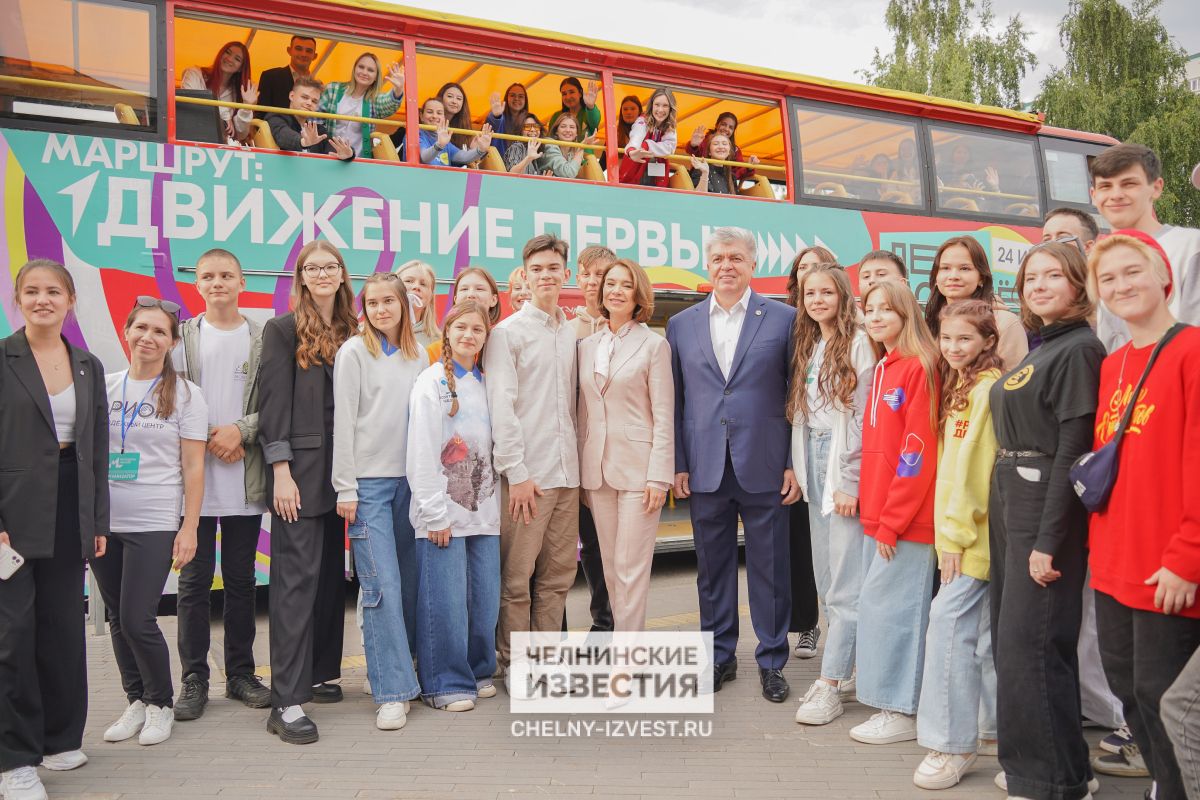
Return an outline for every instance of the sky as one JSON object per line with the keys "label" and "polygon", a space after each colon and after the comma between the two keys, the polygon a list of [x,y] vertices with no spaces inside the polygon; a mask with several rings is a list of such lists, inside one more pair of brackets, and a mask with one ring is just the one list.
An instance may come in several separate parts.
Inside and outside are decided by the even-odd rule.
{"label": "sky", "polygon": [[[846,81],[862,82],[856,71],[869,66],[875,47],[886,51],[892,42],[882,16],[887,0],[759,0],[750,3],[731,0],[607,0],[601,2],[555,3],[544,0],[405,0],[400,4],[558,31]],[[1057,26],[1067,7],[1067,0],[993,0],[998,27],[1011,15],[1019,13],[1032,33],[1029,45],[1039,59],[1038,68],[1023,81],[1022,98],[1034,98],[1041,80],[1051,67],[1062,62]],[[1200,52],[1200,14],[1194,13],[1194,0],[1164,0],[1159,15],[1179,46],[1191,53]]]}

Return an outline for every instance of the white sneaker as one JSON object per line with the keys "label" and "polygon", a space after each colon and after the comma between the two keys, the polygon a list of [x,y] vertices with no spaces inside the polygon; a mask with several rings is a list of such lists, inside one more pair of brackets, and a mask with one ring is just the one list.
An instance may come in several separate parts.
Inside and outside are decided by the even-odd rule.
{"label": "white sneaker", "polygon": [[966,772],[976,762],[976,754],[949,754],[936,751],[930,751],[915,771],[913,781],[916,786],[925,789],[934,790],[950,788],[958,784]]}
{"label": "white sneaker", "polygon": [[488,684],[478,688],[477,693],[477,697],[481,699],[488,699],[496,696],[497,692],[496,686],[493,684]]}
{"label": "white sneaker", "polygon": [[[995,775],[994,782],[997,787],[1006,792],[1008,791],[1008,788],[1005,771],[1000,771]],[[1093,777],[1087,784],[1089,795],[1083,800],[1090,800],[1091,795],[1099,791],[1100,785],[1099,780]]]}
{"label": "white sneaker", "polygon": [[470,699],[464,699],[452,702],[441,708],[441,710],[451,712],[463,712],[472,710],[476,707],[474,701]]}
{"label": "white sneaker", "polygon": [[361,692],[366,695],[370,695],[373,693],[369,678],[365,678],[363,682]]}
{"label": "white sneaker", "polygon": [[916,721],[914,717],[887,710],[882,710],[873,715],[865,722],[851,729],[849,733],[854,740],[868,744],[889,744],[917,739]]}
{"label": "white sneaker", "polygon": [[800,724],[813,725],[825,725],[842,715],[844,711],[839,694],[839,688],[831,685],[823,680],[817,680],[811,686],[802,699],[795,715],[795,721]]}
{"label": "white sneaker", "polygon": [[44,756],[40,766],[53,771],[66,771],[75,769],[85,765],[88,761],[88,757],[80,750],[74,750],[56,754]]}
{"label": "white sneaker", "polygon": [[856,676],[852,675],[850,678],[840,681],[838,687],[838,693],[842,700],[854,699],[856,691]]}
{"label": "white sneaker", "polygon": [[376,727],[380,730],[398,730],[404,727],[407,721],[408,701],[401,702],[389,702],[381,704],[377,712]]}
{"label": "white sneaker", "polygon": [[118,742],[126,740],[138,734],[142,729],[146,720],[147,708],[140,699],[132,702],[118,720],[105,731],[102,738],[107,742]]}
{"label": "white sneaker", "polygon": [[7,800],[48,800],[48,796],[35,767],[27,766],[0,773],[0,795]]}
{"label": "white sneaker", "polygon": [[145,746],[155,745],[165,741],[170,738],[174,721],[174,709],[169,707],[159,707],[151,705],[146,707],[146,719],[139,738],[139,744]]}

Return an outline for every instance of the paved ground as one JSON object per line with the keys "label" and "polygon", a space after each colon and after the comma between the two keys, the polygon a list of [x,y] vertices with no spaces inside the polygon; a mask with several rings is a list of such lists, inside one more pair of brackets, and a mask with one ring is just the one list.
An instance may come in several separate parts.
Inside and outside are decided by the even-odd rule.
{"label": "paved ground", "polygon": [[[350,609],[348,613],[344,703],[309,707],[322,732],[318,744],[302,747],[284,745],[265,731],[266,715],[215,696],[203,720],[177,724],[172,739],[157,747],[102,743],[101,733],[121,712],[124,702],[107,638],[90,639],[91,708],[84,746],[92,761],[72,773],[42,773],[51,797],[116,798],[416,798],[552,798],[580,796],[626,798],[704,797],[723,798],[1003,798],[991,782],[998,765],[993,757],[981,759],[974,773],[956,789],[939,793],[918,791],[910,779],[923,753],[914,743],[877,747],[855,744],[846,731],[869,715],[867,708],[851,703],[844,717],[823,728],[801,728],[792,718],[798,698],[817,674],[818,660],[792,660],[785,670],[794,694],[783,706],[762,700],[754,668],[752,634],[739,645],[740,677],[717,694],[711,736],[700,738],[514,738],[505,691],[468,714],[451,714],[416,706],[402,732],[379,732],[373,725],[374,704],[359,688],[366,673]],[[693,629],[698,625],[692,556],[672,555],[656,560],[649,610],[654,628]],[[1098,798],[1141,797],[1144,781],[1105,779]],[[569,618],[578,625],[586,618],[586,589],[580,581],[570,595]],[[266,617],[259,615],[258,663],[266,664]],[[219,622],[214,620],[214,660],[220,664]],[[169,639],[175,635],[174,617],[161,620]],[[743,630],[750,632],[749,619],[743,615]]]}

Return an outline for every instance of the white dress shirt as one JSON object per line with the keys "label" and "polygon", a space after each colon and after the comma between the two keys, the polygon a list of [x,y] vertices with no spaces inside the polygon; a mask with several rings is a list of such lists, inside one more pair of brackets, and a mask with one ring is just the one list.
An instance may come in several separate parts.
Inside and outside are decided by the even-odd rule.
{"label": "white dress shirt", "polygon": [[540,488],[573,488],[579,485],[578,448],[575,420],[577,390],[576,341],[575,330],[558,307],[553,318],[528,300],[518,312],[493,329],[485,350],[483,364],[492,423],[494,466],[512,485],[532,478]]}
{"label": "white dress shirt", "polygon": [[727,312],[717,301],[715,293],[710,297],[709,321],[711,338],[715,356],[724,377],[728,380],[737,345],[745,319],[752,290],[748,286],[742,296]]}

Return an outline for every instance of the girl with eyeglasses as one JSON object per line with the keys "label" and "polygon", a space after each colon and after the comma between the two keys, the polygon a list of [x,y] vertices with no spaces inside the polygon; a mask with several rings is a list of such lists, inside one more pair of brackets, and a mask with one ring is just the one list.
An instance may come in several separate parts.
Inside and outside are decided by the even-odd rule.
{"label": "girl with eyeglasses", "polygon": [[536,164],[542,154],[542,143],[537,140],[543,136],[543,127],[539,119],[531,113],[527,113],[520,129],[523,136],[529,137],[527,141],[510,141],[504,154],[505,164],[508,172],[516,174],[539,174]]}
{"label": "girl with eyeglasses", "polygon": [[378,272],[367,279],[360,298],[364,319],[361,331],[346,341],[338,351],[334,368],[333,488],[337,491],[337,513],[346,520],[362,594],[363,616],[362,628],[369,680],[377,706],[376,726],[381,730],[398,730],[405,725],[409,701],[420,694],[413,663],[416,628],[417,569],[414,533],[409,520],[410,489],[405,470],[408,399],[417,376],[429,363],[413,335],[407,292],[398,275]]}
{"label": "girl with eyeglasses", "polygon": [[358,331],[349,274],[340,251],[326,240],[313,240],[300,251],[295,264],[291,293],[292,312],[269,320],[264,327],[261,375],[259,437],[269,469],[267,495],[272,499],[270,641],[272,680],[272,711],[266,728],[287,743],[304,744],[318,740],[317,725],[304,714],[303,702],[340,702],[342,688],[330,682],[339,678],[344,622],[344,527],[336,509],[337,495],[332,484],[334,411],[333,365],[339,347]]}
{"label": "girl with eyeglasses", "polygon": [[106,554],[92,564],[105,606],[114,652],[129,705],[120,718],[103,733],[105,742],[120,742],[137,735],[140,745],[155,745],[170,738],[173,725],[173,688],[168,647],[157,622],[158,603],[170,570],[179,570],[194,558],[205,479],[204,462],[208,436],[208,409],[199,387],[178,375],[170,355],[180,339],[177,303],[141,296],[125,321],[124,334],[130,357],[129,369],[107,375],[111,535]]}
{"label": "girl with eyeglasses", "polygon": [[[528,114],[527,88],[519,83],[514,83],[506,89],[503,99],[499,93],[492,93],[490,100],[491,110],[486,120],[491,127],[494,133],[519,134],[522,129],[522,125]],[[506,156],[507,148],[516,142],[504,139],[496,139],[494,144],[502,158]]]}
{"label": "girl with eyeglasses", "polygon": [[0,580],[0,673],[6,676],[5,690],[0,693],[0,795],[46,797],[36,766],[57,771],[75,769],[88,761],[81,749],[88,699],[83,586],[85,560],[104,556],[109,533],[107,393],[101,361],[63,338],[63,325],[77,302],[73,276],[60,264],[41,259],[28,262],[15,275],[15,304],[26,324],[0,344],[0,546],[8,546],[26,561],[6,580]]}

